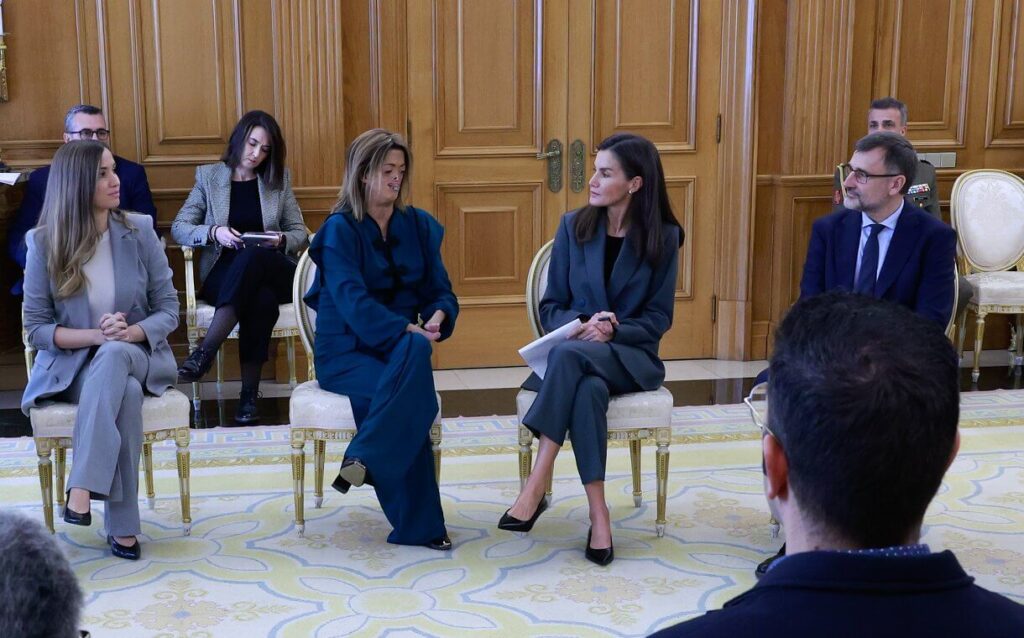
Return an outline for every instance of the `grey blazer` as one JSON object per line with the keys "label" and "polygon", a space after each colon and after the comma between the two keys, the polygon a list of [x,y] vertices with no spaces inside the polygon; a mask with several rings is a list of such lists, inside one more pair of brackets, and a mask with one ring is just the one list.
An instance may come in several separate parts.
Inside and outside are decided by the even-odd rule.
{"label": "grey blazer", "polygon": [[[224,248],[217,243],[209,241],[209,232],[212,225],[227,226],[229,217],[231,170],[224,162],[197,166],[195,185],[176,217],[171,228],[172,236],[179,245],[211,248],[207,250],[200,250],[199,265],[200,279],[204,281]],[[295,255],[308,243],[308,233],[291,186],[290,174],[286,169],[282,190],[272,190],[267,187],[262,178],[258,178],[258,188],[264,226],[264,230],[284,232],[285,252]]]}
{"label": "grey blazer", "polygon": [[[148,393],[159,396],[175,382],[177,367],[167,337],[178,326],[179,302],[172,281],[172,275],[162,243],[153,230],[152,218],[144,214],[124,213],[132,229],[111,216],[109,227],[115,278],[115,309],[126,314],[128,325],[137,324],[145,331],[146,341],[140,344],[149,354],[149,370],[144,383]],[[47,248],[43,235],[35,228],[27,234],[27,261],[25,270],[23,316],[29,342],[38,352],[22,400],[22,411],[27,415],[30,408],[38,407],[38,401],[67,390],[87,359],[90,348],[67,350],[56,347],[53,336],[57,327],[92,329],[87,293],[84,288],[74,295],[63,299],[56,298],[56,284],[47,271]]]}

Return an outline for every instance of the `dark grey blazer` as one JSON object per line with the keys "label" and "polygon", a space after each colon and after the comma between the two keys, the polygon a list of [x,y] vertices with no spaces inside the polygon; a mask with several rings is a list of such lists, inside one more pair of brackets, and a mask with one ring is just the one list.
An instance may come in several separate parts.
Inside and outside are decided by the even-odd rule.
{"label": "dark grey blazer", "polygon": [[[195,185],[176,217],[171,228],[172,236],[179,245],[211,248],[199,251],[199,278],[204,281],[224,248],[208,240],[211,225],[227,226],[229,217],[231,169],[223,162],[196,167]],[[308,243],[308,234],[296,199],[292,190],[289,171],[285,170],[282,190],[270,190],[261,177],[257,180],[264,227],[268,231],[279,231],[285,233],[286,252],[295,255]]]}
{"label": "dark grey blazer", "polygon": [[606,288],[604,273],[606,219],[601,219],[594,237],[585,244],[579,244],[575,238],[574,223],[577,212],[573,211],[563,216],[555,238],[548,274],[548,284],[539,307],[541,323],[546,331],[551,331],[582,315],[591,315],[601,311],[614,311],[619,323],[610,347],[641,388],[648,391],[657,389],[664,379],[664,366],[658,355],[659,341],[672,324],[675,285],[678,267],[679,227],[672,225],[666,227],[663,258],[656,268],[638,258],[628,233]]}
{"label": "dark grey blazer", "polygon": [[[128,325],[139,324],[147,338],[141,345],[149,352],[150,363],[145,385],[146,392],[159,396],[175,382],[177,366],[166,337],[178,326],[179,302],[172,281],[172,275],[162,243],[153,231],[152,218],[145,214],[125,213],[130,228],[113,217],[108,221],[115,278],[115,309],[125,313]],[[55,281],[48,275],[47,264],[48,249],[38,228],[27,234],[28,253],[25,274],[23,316],[29,343],[38,350],[21,405],[23,412],[38,406],[37,401],[67,389],[87,359],[89,348],[71,350],[59,349],[53,341],[56,327],[84,329],[92,328],[86,288],[66,299],[57,299]]]}

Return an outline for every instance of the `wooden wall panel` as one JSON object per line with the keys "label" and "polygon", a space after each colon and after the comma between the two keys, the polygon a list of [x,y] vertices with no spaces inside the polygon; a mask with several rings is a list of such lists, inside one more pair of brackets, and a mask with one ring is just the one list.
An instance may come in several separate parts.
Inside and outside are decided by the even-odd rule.
{"label": "wooden wall panel", "polygon": [[988,120],[986,128],[986,147],[1024,147],[1024,2],[1019,0],[1001,2],[997,7],[994,16],[994,22],[990,77]]}
{"label": "wooden wall panel", "polygon": [[[593,127],[590,148],[594,148],[604,138],[618,131],[628,131],[643,135],[657,143],[662,152],[693,150],[695,146],[696,60],[698,15],[697,2],[678,0],[648,0],[644,2],[627,2],[623,0],[601,0],[596,8],[595,41],[600,43],[595,49],[594,92],[612,99],[594,99]],[[651,64],[650,60],[668,60],[669,64]]]}
{"label": "wooden wall panel", "polygon": [[438,113],[436,151],[440,155],[528,155],[541,145],[539,125],[540,97],[536,81],[540,62],[539,23],[535,18],[537,3],[526,0],[445,0],[435,5],[435,89]]}
{"label": "wooden wall panel", "polygon": [[694,291],[694,273],[695,269],[693,243],[694,213],[694,196],[696,189],[697,178],[693,176],[667,177],[666,184],[669,197],[676,218],[682,226],[686,239],[679,253],[679,267],[676,284],[676,299],[692,299]]}

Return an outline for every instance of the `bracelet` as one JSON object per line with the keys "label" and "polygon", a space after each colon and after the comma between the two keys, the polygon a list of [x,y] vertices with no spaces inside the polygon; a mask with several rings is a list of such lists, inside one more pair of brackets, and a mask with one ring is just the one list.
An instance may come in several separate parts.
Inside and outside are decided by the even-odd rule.
{"label": "bracelet", "polygon": [[220,225],[213,224],[210,228],[208,235],[208,243],[216,243],[216,232]]}

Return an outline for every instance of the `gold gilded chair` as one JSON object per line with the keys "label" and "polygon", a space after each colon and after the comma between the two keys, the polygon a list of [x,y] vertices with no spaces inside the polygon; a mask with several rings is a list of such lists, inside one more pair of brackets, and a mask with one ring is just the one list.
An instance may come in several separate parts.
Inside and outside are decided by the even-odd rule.
{"label": "gold gilded chair", "polygon": [[[155,506],[152,449],[156,441],[175,440],[183,531],[183,535],[189,536],[192,523],[190,512],[190,406],[187,396],[171,387],[161,397],[145,396],[143,400],[143,437],[142,458],[148,506],[152,510]],[[66,452],[73,447],[72,434],[78,408],[77,403],[49,402],[44,405],[30,410],[29,415],[38,457],[38,467],[45,524],[54,533],[53,510],[53,484],[55,473],[58,510],[61,514],[65,505],[65,476]],[[23,330],[22,334],[25,351],[26,375],[30,376],[36,350],[29,344],[27,333]],[[55,461],[51,465],[51,453],[54,453]]]}
{"label": "gold gilded chair", "polygon": [[[315,279],[317,267],[306,252],[300,257],[293,282],[293,299],[294,317],[303,347],[307,353],[309,380],[297,386],[291,396],[289,403],[290,439],[292,451],[292,472],[296,527],[299,537],[303,536],[305,528],[304,509],[305,448],[306,441],[313,441],[314,463],[314,485],[315,507],[319,509],[323,501],[324,470],[327,441],[350,441],[356,435],[356,426],[349,397],[321,389],[316,378],[313,358],[315,334],[316,312],[304,303],[303,297]],[[433,451],[436,481],[440,480],[441,410],[441,397],[437,394],[438,411],[429,434]]]}
{"label": "gold gilded chair", "polygon": [[[641,474],[641,446],[644,439],[654,439],[658,448],[655,453],[657,502],[656,527],[657,536],[662,537],[665,533],[667,486],[673,398],[669,390],[663,387],[655,391],[631,393],[612,397],[607,411],[608,439],[628,441],[631,461],[634,507],[640,507],[642,503]],[[546,288],[553,241],[548,241],[535,256],[528,273],[526,294],[528,317],[534,334],[538,339],[545,334],[539,315],[539,304]],[[533,433],[521,423],[536,397],[536,392],[520,390],[516,399],[519,428],[519,465],[521,485],[525,485],[532,467],[532,455]],[[552,490],[549,483],[547,493],[549,498]]]}
{"label": "gold gilded chair", "polygon": [[966,329],[966,314],[973,311],[977,315],[972,380],[977,383],[986,316],[993,313],[1016,315],[1016,356],[1013,363],[1019,366],[1022,360],[1022,314],[1024,310],[1024,180],[1008,172],[996,170],[971,170],[957,177],[951,196],[951,222],[958,235],[959,257],[965,278],[975,289],[959,326],[958,351],[962,355]]}
{"label": "gold gilded chair", "polygon": [[[190,353],[197,348],[210,327],[216,309],[197,297],[197,291],[194,264],[195,248],[188,246],[182,246],[185,264],[186,310],[186,324]],[[299,335],[299,329],[295,322],[296,314],[292,303],[279,305],[279,316],[271,334],[271,339],[285,339],[289,374],[289,384],[293,389],[297,383],[295,364],[295,337]],[[219,348],[216,355],[216,375],[218,390],[223,382],[223,348]],[[200,401],[199,382],[192,382],[193,406],[198,413]],[[228,335],[227,339],[238,339],[238,326],[236,325]]]}

